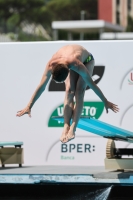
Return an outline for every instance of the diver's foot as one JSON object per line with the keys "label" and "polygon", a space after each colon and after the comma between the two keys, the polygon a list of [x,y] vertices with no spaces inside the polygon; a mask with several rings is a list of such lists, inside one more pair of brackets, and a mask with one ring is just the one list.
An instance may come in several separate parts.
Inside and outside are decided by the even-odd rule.
{"label": "diver's foot", "polygon": [[72,129],[70,129],[67,134],[67,136],[66,134],[64,138],[63,139],[63,143],[66,143],[74,139],[75,138],[75,134]]}
{"label": "diver's foot", "polygon": [[67,142],[68,142],[74,139],[75,137],[75,133],[72,131],[70,129],[67,135]]}
{"label": "diver's foot", "polygon": [[61,136],[60,139],[61,142],[64,143],[67,141],[67,135],[69,131],[70,127],[66,125],[66,127],[65,125]]}

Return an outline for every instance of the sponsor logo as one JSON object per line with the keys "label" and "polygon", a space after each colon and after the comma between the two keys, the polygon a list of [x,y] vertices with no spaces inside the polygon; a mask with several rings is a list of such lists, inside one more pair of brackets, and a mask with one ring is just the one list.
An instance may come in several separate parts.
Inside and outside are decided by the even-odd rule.
{"label": "sponsor logo", "polygon": [[[120,89],[122,89],[124,85],[125,88],[127,85],[133,85],[133,68],[131,69],[126,73],[122,79],[120,86]],[[127,89],[127,88],[126,87],[126,89]]]}
{"label": "sponsor logo", "polygon": [[82,143],[78,144],[74,144],[70,143],[72,144],[61,144],[61,153],[64,155],[61,155],[60,159],[63,160],[74,160],[75,158],[75,156],[66,155],[65,153],[91,153],[95,151],[95,146],[90,144],[80,144]]}
{"label": "sponsor logo", "polygon": [[[94,135],[90,136],[84,136],[86,135],[78,136],[76,133],[76,137],[74,141],[70,141],[69,143],[61,143],[59,140],[52,144],[48,151],[47,152],[45,159],[45,161],[49,163],[50,164],[55,163],[62,164],[60,163],[65,164],[65,163],[69,164],[74,163],[72,164],[80,165],[81,163],[86,165],[86,164],[91,166],[96,165],[102,164],[105,154],[106,141],[104,138],[95,136]],[[100,151],[100,155],[99,153]]]}
{"label": "sponsor logo", "polygon": [[69,152],[70,153],[76,151],[78,153],[89,153],[87,152],[92,153],[94,150],[95,152],[95,146],[94,145],[86,144],[74,144],[70,143],[72,144],[62,144],[61,147],[61,152],[64,153],[68,153]]}
{"label": "sponsor logo", "polygon": [[[98,84],[102,78],[105,70],[105,66],[95,66],[93,72],[92,78],[96,85],[97,84]],[[51,80],[50,85],[49,83],[48,91],[55,91],[53,92],[61,91],[65,91],[65,83],[56,83],[55,81]],[[90,89],[88,86],[86,89]]]}
{"label": "sponsor logo", "polygon": [[129,73],[128,81],[129,85],[133,85],[133,71]]}
{"label": "sponsor logo", "polygon": [[[104,103],[102,102],[84,102],[83,108],[81,116],[87,116],[92,117],[96,119],[98,119],[101,115],[103,113],[104,107]],[[64,110],[64,106],[63,104],[59,106],[52,112],[52,113],[49,119],[48,123],[48,127],[63,127],[64,125],[65,124],[59,121],[54,120],[53,117],[63,117]]]}

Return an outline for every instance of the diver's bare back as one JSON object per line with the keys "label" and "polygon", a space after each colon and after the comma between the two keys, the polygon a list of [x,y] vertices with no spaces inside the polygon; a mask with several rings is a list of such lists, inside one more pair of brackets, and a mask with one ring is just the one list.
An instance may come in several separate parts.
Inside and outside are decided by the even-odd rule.
{"label": "diver's bare back", "polygon": [[84,62],[90,53],[83,47],[79,45],[68,45],[64,46],[57,51],[53,56],[51,60],[51,62],[52,62],[57,59],[62,59],[60,58],[69,59],[71,57],[79,59],[82,63]]}

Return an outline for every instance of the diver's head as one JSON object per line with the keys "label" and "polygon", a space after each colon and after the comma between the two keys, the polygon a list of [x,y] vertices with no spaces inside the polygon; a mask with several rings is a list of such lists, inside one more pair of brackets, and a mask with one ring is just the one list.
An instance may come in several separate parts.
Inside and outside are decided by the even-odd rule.
{"label": "diver's head", "polygon": [[64,82],[68,75],[69,71],[68,66],[65,64],[57,64],[53,67],[52,72],[52,79],[56,82]]}

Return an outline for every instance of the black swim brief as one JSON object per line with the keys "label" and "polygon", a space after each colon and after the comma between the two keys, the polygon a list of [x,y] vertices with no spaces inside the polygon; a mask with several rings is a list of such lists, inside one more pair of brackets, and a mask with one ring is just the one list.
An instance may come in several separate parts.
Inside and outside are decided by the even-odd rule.
{"label": "black swim brief", "polygon": [[93,60],[94,60],[94,58],[92,54],[90,54],[84,62],[83,64],[85,65],[86,64]]}

